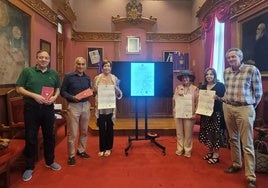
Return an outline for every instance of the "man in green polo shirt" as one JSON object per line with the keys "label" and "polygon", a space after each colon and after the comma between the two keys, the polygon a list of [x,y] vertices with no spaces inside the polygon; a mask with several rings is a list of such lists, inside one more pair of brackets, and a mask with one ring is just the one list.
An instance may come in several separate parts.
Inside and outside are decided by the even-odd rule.
{"label": "man in green polo shirt", "polygon": [[36,66],[32,67],[28,67],[23,70],[18,79],[16,88],[17,92],[23,95],[25,104],[24,105],[25,141],[25,145],[24,154],[26,162],[26,169],[22,177],[24,181],[28,181],[32,178],[32,174],[35,167],[35,161],[37,153],[37,140],[39,128],[41,125],[44,142],[44,154],[46,165],[46,167],[50,168],[54,170],[60,170],[61,166],[54,161],[55,136],[53,131],[55,116],[54,107],[54,103],[56,99],[59,95],[60,81],[58,73],[54,70],[50,69],[48,66],[50,62],[50,56],[47,51],[41,50],[36,53]]}

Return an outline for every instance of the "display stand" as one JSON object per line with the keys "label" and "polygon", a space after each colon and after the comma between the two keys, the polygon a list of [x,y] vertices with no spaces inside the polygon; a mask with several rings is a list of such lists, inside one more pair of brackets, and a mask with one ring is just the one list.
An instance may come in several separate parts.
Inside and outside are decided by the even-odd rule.
{"label": "display stand", "polygon": [[135,137],[133,137],[129,136],[128,140],[128,144],[126,148],[125,149],[125,155],[128,156],[128,151],[130,148],[132,144],[132,141],[147,140],[149,140],[161,149],[162,149],[162,154],[164,155],[166,154],[165,149],[165,147],[158,143],[155,139],[159,137],[159,135],[157,134],[152,134],[148,133],[148,121],[147,103],[147,97],[145,97],[145,106],[144,104],[145,112],[144,111],[145,119],[145,123],[144,136],[142,137],[139,136],[138,118],[138,99],[136,96],[135,101]]}

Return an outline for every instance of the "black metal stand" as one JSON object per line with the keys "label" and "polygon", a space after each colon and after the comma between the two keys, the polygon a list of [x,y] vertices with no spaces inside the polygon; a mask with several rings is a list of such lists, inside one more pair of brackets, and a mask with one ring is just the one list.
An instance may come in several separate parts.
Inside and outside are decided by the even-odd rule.
{"label": "black metal stand", "polygon": [[132,141],[147,140],[149,140],[161,149],[162,149],[162,154],[164,155],[166,154],[165,149],[165,147],[163,146],[155,140],[155,139],[159,137],[159,135],[158,134],[154,134],[148,133],[148,120],[147,103],[147,99],[145,96],[145,126],[144,137],[139,137],[138,119],[138,100],[136,97],[135,102],[135,137],[131,137],[129,136],[128,140],[128,144],[126,148],[125,149],[125,155],[128,156],[128,151],[130,148],[132,144]]}

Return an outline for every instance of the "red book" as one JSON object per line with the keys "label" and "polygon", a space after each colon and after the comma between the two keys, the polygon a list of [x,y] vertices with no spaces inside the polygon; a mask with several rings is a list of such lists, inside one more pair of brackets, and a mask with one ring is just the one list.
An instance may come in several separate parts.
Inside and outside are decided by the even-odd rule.
{"label": "red book", "polygon": [[54,88],[53,87],[49,87],[43,86],[42,89],[41,95],[47,100],[48,100],[53,96],[54,92]]}
{"label": "red book", "polygon": [[84,90],[76,95],[75,96],[76,98],[80,100],[84,98],[86,98],[93,95],[93,93],[91,89],[89,88],[85,90]]}

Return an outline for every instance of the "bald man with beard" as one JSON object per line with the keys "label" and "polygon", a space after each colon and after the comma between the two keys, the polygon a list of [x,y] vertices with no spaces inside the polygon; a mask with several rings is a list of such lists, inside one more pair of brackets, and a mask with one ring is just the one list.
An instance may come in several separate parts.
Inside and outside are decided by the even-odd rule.
{"label": "bald man with beard", "polygon": [[260,71],[268,71],[268,38],[266,34],[266,26],[264,23],[260,23],[257,28],[256,31],[256,42],[254,48],[254,58],[256,67],[258,67]]}

